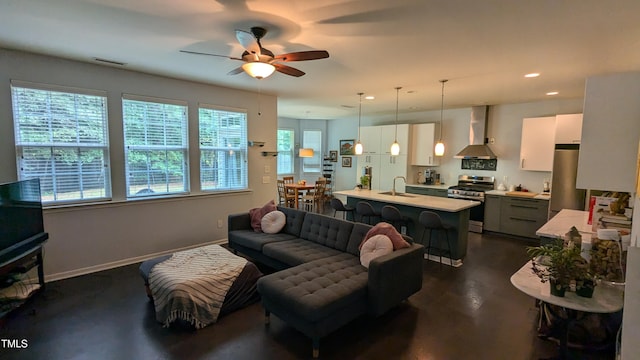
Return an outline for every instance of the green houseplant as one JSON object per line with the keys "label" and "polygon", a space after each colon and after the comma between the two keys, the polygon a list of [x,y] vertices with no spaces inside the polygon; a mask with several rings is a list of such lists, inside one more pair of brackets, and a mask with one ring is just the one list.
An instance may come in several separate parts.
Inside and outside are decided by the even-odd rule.
{"label": "green houseplant", "polygon": [[564,292],[569,288],[572,282],[580,285],[580,289],[586,288],[590,285],[584,280],[590,280],[588,269],[588,264],[585,259],[580,256],[580,248],[570,243],[568,246],[564,246],[563,241],[559,239],[551,243],[535,247],[528,247],[527,252],[532,260],[532,269],[536,275],[540,278],[543,283],[549,281],[552,295],[560,296],[564,296]]}

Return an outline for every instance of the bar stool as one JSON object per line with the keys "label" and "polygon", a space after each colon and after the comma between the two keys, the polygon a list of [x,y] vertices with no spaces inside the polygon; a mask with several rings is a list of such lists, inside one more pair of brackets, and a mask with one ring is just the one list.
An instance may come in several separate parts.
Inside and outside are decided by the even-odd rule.
{"label": "bar stool", "polygon": [[402,215],[397,207],[390,205],[384,205],[381,210],[381,216],[382,220],[392,224],[400,233],[403,225],[408,229],[410,218]]}
{"label": "bar stool", "polygon": [[354,207],[349,205],[345,205],[340,199],[336,198],[332,198],[330,202],[330,206],[334,209],[334,213],[333,215],[335,218],[337,211],[341,211],[343,216],[343,220],[344,218],[345,220],[347,212],[352,214],[353,221],[355,218],[354,214],[355,208]]}
{"label": "bar stool", "polygon": [[369,203],[365,201],[359,201],[356,205],[356,213],[360,215],[360,222],[363,222],[364,217],[367,217],[367,224],[373,225],[372,220],[372,218],[381,216],[380,212],[378,212],[374,210],[372,205]]}
{"label": "bar stool", "polygon": [[422,238],[422,242],[424,245],[424,237],[426,233],[426,230],[429,230],[429,241],[425,251],[429,255],[432,247],[433,231],[444,231],[447,245],[447,250],[439,247],[437,248],[440,259],[440,268],[442,265],[442,256],[447,254],[450,259],[452,267],[453,266],[453,262],[451,250],[451,244],[449,238],[449,231],[453,227],[444,223],[443,224],[441,217],[437,213],[430,211],[422,211],[419,216],[418,222],[424,227]]}

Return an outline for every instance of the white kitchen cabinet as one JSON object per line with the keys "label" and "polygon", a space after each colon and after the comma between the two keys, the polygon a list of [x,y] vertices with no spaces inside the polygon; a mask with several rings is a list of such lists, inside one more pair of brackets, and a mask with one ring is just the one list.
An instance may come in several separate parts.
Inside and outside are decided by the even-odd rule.
{"label": "white kitchen cabinet", "polygon": [[360,179],[363,174],[363,167],[368,166],[372,168],[371,187],[373,189],[380,189],[381,159],[381,155],[377,154],[364,155],[364,154],[356,157],[357,175],[356,183],[360,183]]}
{"label": "white kitchen cabinet", "polygon": [[581,140],[582,124],[583,114],[562,114],[560,115],[556,115],[555,140],[555,144],[580,144]]}
{"label": "white kitchen cabinet", "polygon": [[527,118],[523,118],[520,156],[520,169],[534,171],[552,171],[555,142],[555,128],[556,116],[547,117]]}
{"label": "white kitchen cabinet", "polygon": [[[380,138],[380,150],[381,154],[390,154],[391,146],[396,139],[396,125],[385,125],[379,127],[381,131]],[[400,146],[400,155],[407,155],[409,152],[408,146],[409,146],[409,124],[398,124],[397,129],[397,140]]]}
{"label": "white kitchen cabinet", "polygon": [[636,192],[636,169],[638,165],[638,149],[640,136],[640,72],[589,77],[586,84],[582,134],[582,138],[578,163],[577,188],[632,192]]}
{"label": "white kitchen cabinet", "polygon": [[[380,163],[381,173],[379,181],[379,189],[384,191],[392,189],[394,176],[406,176],[407,162],[407,155],[401,155],[396,156],[386,155],[380,155]],[[400,180],[396,180],[396,191],[401,192],[405,192],[406,181]]]}
{"label": "white kitchen cabinet", "polygon": [[382,130],[380,126],[369,126],[365,127],[360,127],[360,139],[363,146],[363,154],[381,154],[381,149],[380,144],[381,130]]}
{"label": "white kitchen cabinet", "polygon": [[411,165],[420,166],[435,166],[439,165],[439,158],[435,157],[434,150],[435,145],[436,125],[435,123],[425,123],[423,124],[417,124],[411,125]]}

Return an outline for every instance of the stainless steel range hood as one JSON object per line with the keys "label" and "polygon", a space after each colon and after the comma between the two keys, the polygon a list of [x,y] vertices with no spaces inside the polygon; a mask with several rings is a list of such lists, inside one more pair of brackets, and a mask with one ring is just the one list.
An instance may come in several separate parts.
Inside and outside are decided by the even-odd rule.
{"label": "stainless steel range hood", "polygon": [[486,128],[488,108],[487,106],[475,106],[471,108],[470,131],[470,144],[453,157],[458,158],[491,159],[496,159],[497,157],[485,142],[486,134]]}

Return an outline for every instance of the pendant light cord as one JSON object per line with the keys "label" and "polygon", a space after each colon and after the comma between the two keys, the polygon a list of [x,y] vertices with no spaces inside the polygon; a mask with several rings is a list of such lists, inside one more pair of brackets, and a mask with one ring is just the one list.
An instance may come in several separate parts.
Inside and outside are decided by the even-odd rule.
{"label": "pendant light cord", "polygon": [[443,122],[443,118],[444,98],[444,89],[445,83],[449,80],[444,79],[439,81],[442,83],[441,97],[441,108],[440,127],[440,139],[439,137],[440,143],[442,140],[442,134]]}
{"label": "pendant light cord", "polygon": [[357,93],[359,96],[359,104],[358,123],[358,138],[357,140],[359,143],[360,139],[360,133],[361,115],[362,96],[364,93],[362,92]]}
{"label": "pendant light cord", "polygon": [[395,124],[395,137],[394,139],[397,144],[397,126],[398,116],[399,98],[399,90],[403,87],[396,87],[397,94],[396,101],[396,105]]}

